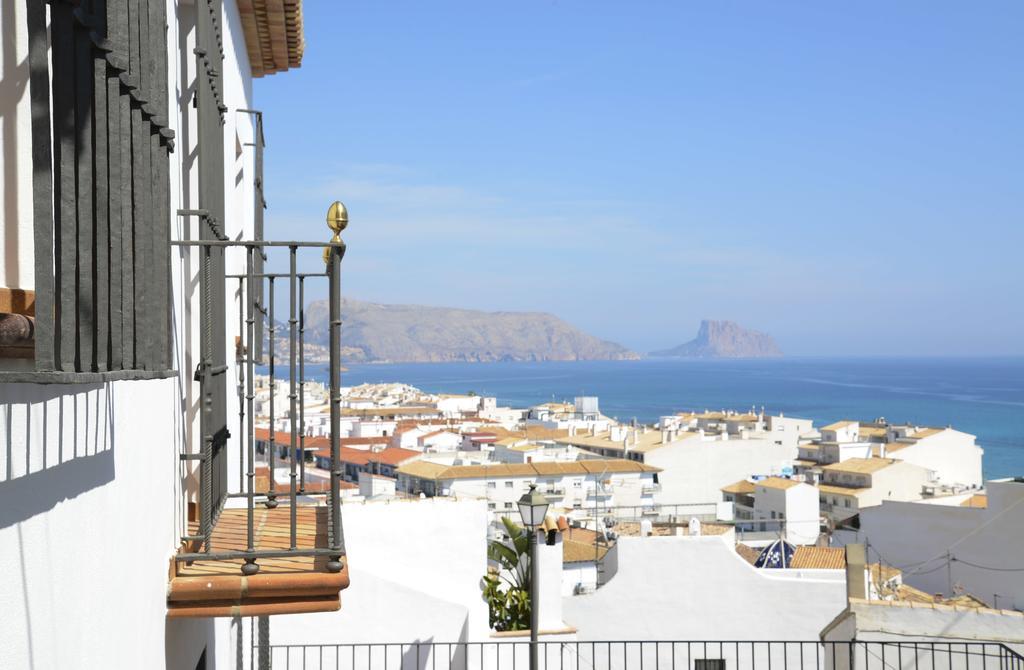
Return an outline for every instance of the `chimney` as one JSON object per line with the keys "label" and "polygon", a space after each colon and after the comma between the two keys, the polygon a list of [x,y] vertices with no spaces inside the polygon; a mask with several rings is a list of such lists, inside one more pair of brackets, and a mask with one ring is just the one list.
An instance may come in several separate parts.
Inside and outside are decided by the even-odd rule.
{"label": "chimney", "polygon": [[880,457],[882,458],[886,458],[887,454],[886,448],[886,444],[887,443],[883,442],[880,445]]}
{"label": "chimney", "polygon": [[864,544],[849,544],[845,546],[846,560],[846,571],[847,599],[867,599],[866,555]]}
{"label": "chimney", "polygon": [[670,431],[664,428],[661,432],[661,441],[664,445],[670,442],[669,434],[670,436]]}

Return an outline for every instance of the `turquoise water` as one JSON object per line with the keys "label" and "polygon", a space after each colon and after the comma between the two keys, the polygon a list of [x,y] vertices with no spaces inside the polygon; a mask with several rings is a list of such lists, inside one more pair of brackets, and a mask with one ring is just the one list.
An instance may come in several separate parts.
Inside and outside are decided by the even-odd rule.
{"label": "turquoise water", "polygon": [[[978,436],[978,443],[985,448],[985,475],[992,478],[1024,474],[1024,358],[918,359],[894,358],[787,358],[775,360],[670,360],[465,364],[459,363],[433,364],[351,365],[342,378],[345,386],[369,382],[406,382],[429,392],[474,393],[497,396],[499,404],[522,407],[554,399],[571,399],[578,395],[599,395],[601,410],[608,416],[652,422],[662,415],[684,410],[763,407],[769,412],[811,418],[818,426],[840,419],[873,419],[884,415],[890,421],[954,427]],[[326,381],[326,366],[307,366],[308,376]]]}

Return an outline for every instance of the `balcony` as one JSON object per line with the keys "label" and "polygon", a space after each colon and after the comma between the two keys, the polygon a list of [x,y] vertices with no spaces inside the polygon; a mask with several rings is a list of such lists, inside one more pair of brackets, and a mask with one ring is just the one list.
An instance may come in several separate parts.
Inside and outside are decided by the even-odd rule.
{"label": "balcony", "polygon": [[[215,616],[255,616],[271,614],[332,611],[340,609],[340,591],[349,585],[347,564],[338,572],[332,572],[327,568],[328,556],[316,553],[316,547],[327,547],[328,508],[307,506],[297,508],[297,551],[290,551],[290,510],[285,507],[257,509],[254,515],[255,529],[254,552],[264,557],[259,562],[259,573],[249,576],[242,573],[247,545],[247,509],[222,510],[211,535],[211,558],[181,563],[171,579],[168,592],[168,617]],[[218,559],[219,555],[236,557]],[[194,523],[191,530],[199,530]]]}
{"label": "balcony", "polygon": [[559,499],[564,498],[566,491],[564,487],[560,486],[548,486],[540,492],[549,499]]}
{"label": "balcony", "polygon": [[661,483],[646,483],[642,485],[641,491],[643,495],[653,495],[653,494],[661,491]]}
{"label": "balcony", "polygon": [[[340,505],[340,487],[343,471],[340,455],[340,264],[345,245],[337,238],[331,243],[229,241],[222,239],[174,242],[186,253],[198,252],[200,280],[193,311],[200,313],[199,360],[194,379],[199,382],[200,440],[179,455],[185,471],[185,492],[190,518],[168,582],[168,617],[258,616],[339,610],[341,592],[349,583]],[[330,313],[330,380],[329,485],[321,486],[307,478],[305,458],[304,327],[303,303],[306,280],[327,277]],[[263,477],[256,459],[255,365],[268,366],[271,388],[286,382],[288,391],[285,409],[275,406],[275,393],[270,393],[267,475]],[[327,272],[297,273],[297,253],[302,248],[326,249]],[[290,271],[282,274],[260,272],[270,253],[283,247],[288,251]],[[287,326],[279,325],[285,318],[275,311],[275,283],[288,285]],[[229,253],[244,254],[245,274],[229,274],[225,269]],[[228,376],[234,380],[239,413],[228,422]],[[228,365],[224,344],[233,334],[236,345],[234,365]],[[227,319],[229,295],[237,296],[237,319]],[[274,431],[275,422],[287,411],[288,429]],[[238,490],[229,490],[229,467],[234,474]],[[281,471],[288,472],[285,486],[276,481]],[[238,323],[237,332],[227,332],[228,322]],[[276,367],[284,360],[285,381]],[[293,446],[282,459],[280,446]],[[265,316],[267,338],[262,337]]]}

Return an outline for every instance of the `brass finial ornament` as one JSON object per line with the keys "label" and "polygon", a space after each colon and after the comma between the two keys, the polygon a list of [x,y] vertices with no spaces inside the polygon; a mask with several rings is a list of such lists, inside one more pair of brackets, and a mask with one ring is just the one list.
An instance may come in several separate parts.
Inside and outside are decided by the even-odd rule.
{"label": "brass finial ornament", "polygon": [[[327,224],[333,235],[330,243],[338,243],[342,242],[340,234],[348,225],[348,216],[347,209],[343,203],[339,201],[335,201],[330,206],[326,218]],[[323,253],[324,263],[328,262],[331,248],[325,248]]]}

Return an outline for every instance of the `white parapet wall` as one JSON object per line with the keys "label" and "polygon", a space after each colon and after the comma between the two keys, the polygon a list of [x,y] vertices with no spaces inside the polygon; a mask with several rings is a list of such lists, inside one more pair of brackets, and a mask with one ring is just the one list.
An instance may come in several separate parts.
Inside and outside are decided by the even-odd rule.
{"label": "white parapet wall", "polygon": [[815,640],[822,628],[846,607],[845,583],[839,575],[812,575],[805,571],[781,573],[755,568],[736,554],[729,539],[724,536],[622,538],[618,541],[619,567],[614,580],[594,593],[564,598],[563,615],[567,624],[576,628],[579,640]]}
{"label": "white parapet wall", "polygon": [[301,644],[448,642],[489,640],[488,611],[481,590],[481,580],[487,569],[486,547],[489,518],[485,501],[432,499],[343,505],[342,512],[351,583],[341,594],[342,606],[339,612],[271,617],[271,640],[274,645]]}

